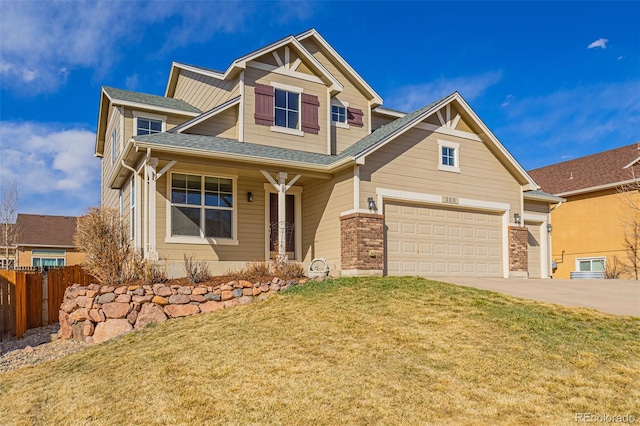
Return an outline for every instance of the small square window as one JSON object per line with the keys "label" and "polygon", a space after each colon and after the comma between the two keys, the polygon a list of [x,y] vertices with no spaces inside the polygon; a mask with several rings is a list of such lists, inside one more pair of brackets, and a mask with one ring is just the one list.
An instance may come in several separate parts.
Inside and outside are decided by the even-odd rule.
{"label": "small square window", "polygon": [[298,129],[300,105],[299,103],[300,95],[299,93],[284,91],[286,90],[275,89],[275,126],[284,127],[291,129]]}
{"label": "small square window", "polygon": [[336,105],[332,105],[331,107],[332,115],[332,121],[338,123],[346,123],[346,108],[343,106]]}
{"label": "small square window", "polygon": [[438,140],[438,149],[439,147],[438,156],[439,154],[438,163],[438,170],[460,173],[459,144],[459,143]]}
{"label": "small square window", "polygon": [[442,165],[455,167],[456,166],[455,161],[455,148],[445,147],[443,145],[442,150]]}

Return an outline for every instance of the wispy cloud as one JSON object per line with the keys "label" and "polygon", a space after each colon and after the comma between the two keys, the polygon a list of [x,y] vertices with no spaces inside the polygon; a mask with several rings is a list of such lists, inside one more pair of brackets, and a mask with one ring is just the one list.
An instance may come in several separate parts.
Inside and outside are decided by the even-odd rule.
{"label": "wispy cloud", "polygon": [[554,163],[570,157],[580,157],[587,154],[633,143],[640,140],[640,80],[626,82],[580,86],[537,96],[512,98],[509,108],[501,110],[506,114],[499,120],[506,124],[496,126],[493,130],[514,155],[521,160],[527,169]]}
{"label": "wispy cloud", "polygon": [[502,71],[495,71],[473,76],[469,76],[450,78],[440,78],[424,84],[403,86],[398,88],[391,94],[385,97],[385,104],[392,108],[394,108],[404,111],[412,111],[438,99],[457,91],[468,101],[472,101],[484,93],[486,89],[494,85],[500,81],[502,77]]}
{"label": "wispy cloud", "polygon": [[588,45],[588,49],[598,48],[605,49],[607,44],[609,40],[604,38],[600,38],[596,40]]}
{"label": "wispy cloud", "polygon": [[[177,48],[210,40],[217,33],[234,31],[243,27],[249,17],[257,13],[275,14],[277,10],[285,10],[285,4],[275,3],[267,8],[261,8],[259,3],[227,1],[222,2],[176,1],[151,2],[133,1],[49,1],[4,1],[0,18],[0,74],[4,86],[20,90],[22,94],[54,93],[74,70],[87,68],[103,74],[121,59],[121,47],[138,44],[149,30],[163,35],[164,42],[149,51],[150,57],[163,55]],[[299,19],[301,11],[288,15],[290,19]]]}
{"label": "wispy cloud", "polygon": [[80,129],[63,129],[54,124],[14,122],[2,121],[0,125],[0,138],[2,142],[0,149],[0,189],[13,181],[17,181],[21,201],[20,212],[46,212],[50,214],[80,214],[89,205],[97,205],[100,201],[99,187],[100,175],[100,161],[93,156],[95,137],[95,133]]}

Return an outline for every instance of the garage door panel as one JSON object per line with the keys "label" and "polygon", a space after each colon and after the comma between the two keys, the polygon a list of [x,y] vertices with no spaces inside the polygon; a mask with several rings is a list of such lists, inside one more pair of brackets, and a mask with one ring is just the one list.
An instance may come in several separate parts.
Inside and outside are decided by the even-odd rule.
{"label": "garage door panel", "polygon": [[385,213],[388,275],[423,275],[430,276],[447,275],[502,276],[502,219],[500,214],[470,211],[451,207],[430,206],[407,203],[385,203]]}

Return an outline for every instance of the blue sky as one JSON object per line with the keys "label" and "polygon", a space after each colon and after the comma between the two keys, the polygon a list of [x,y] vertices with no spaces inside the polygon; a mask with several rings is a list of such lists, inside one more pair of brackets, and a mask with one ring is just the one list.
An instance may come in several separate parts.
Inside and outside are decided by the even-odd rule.
{"label": "blue sky", "polygon": [[256,2],[114,2],[41,2],[0,0],[0,194],[13,180],[18,179],[21,213],[79,215],[99,202],[100,161],[93,157],[100,87],[104,85],[163,95],[172,60],[222,70],[234,59],[278,39],[314,28],[356,69],[383,98],[385,107],[410,111],[457,90],[522,165],[530,169],[640,141],[640,2]]}

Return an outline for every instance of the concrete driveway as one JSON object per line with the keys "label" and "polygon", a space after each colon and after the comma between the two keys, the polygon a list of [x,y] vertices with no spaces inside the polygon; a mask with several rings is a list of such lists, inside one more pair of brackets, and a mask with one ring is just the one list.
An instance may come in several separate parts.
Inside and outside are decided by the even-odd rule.
{"label": "concrete driveway", "polygon": [[485,278],[461,277],[439,277],[434,279],[459,285],[494,291],[517,297],[553,303],[570,307],[582,307],[593,308],[609,314],[640,317],[640,281],[632,280],[587,280],[525,279]]}

